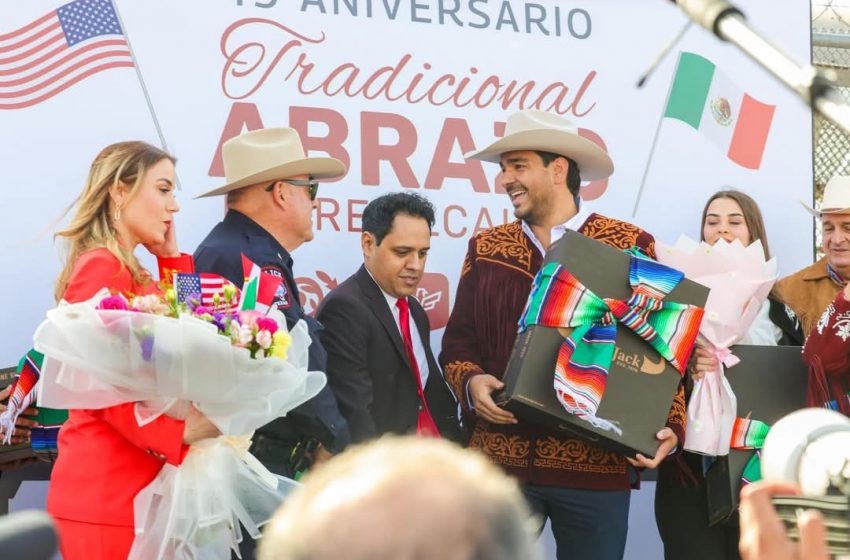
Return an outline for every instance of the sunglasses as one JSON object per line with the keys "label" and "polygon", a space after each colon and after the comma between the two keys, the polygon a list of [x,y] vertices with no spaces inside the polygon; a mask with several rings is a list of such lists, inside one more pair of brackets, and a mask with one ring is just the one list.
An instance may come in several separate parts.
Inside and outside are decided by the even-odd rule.
{"label": "sunglasses", "polygon": [[308,188],[310,200],[314,201],[316,198],[319,186],[319,181],[314,179],[282,179],[272,183],[265,189],[267,192],[271,192],[277,182],[284,182],[296,186]]}

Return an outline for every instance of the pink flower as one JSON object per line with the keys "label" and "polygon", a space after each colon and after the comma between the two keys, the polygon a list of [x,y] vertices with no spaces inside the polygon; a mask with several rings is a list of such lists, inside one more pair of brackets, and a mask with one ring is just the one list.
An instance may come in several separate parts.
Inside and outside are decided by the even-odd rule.
{"label": "pink flower", "polygon": [[262,318],[262,314],[260,312],[253,310],[247,310],[239,312],[238,316],[238,320],[240,324],[244,326],[253,327],[257,325],[257,321]]}
{"label": "pink flower", "polygon": [[259,330],[256,336],[256,341],[259,346],[264,350],[268,350],[271,346],[273,338],[272,337],[272,333],[267,330]]}
{"label": "pink flower", "polygon": [[120,295],[114,295],[103,298],[97,305],[97,309],[102,310],[120,310],[125,311],[129,309],[126,299]]}
{"label": "pink flower", "polygon": [[198,305],[193,309],[193,313],[196,315],[200,316],[207,315],[212,315],[212,310],[206,306]]}
{"label": "pink flower", "polygon": [[246,347],[250,345],[254,338],[253,336],[251,327],[247,325],[239,325],[234,322],[231,327],[231,338],[234,345],[241,347]]}
{"label": "pink flower", "polygon": [[268,331],[271,336],[278,330],[278,326],[277,322],[273,319],[268,317],[262,317],[257,320],[257,328],[262,331]]}
{"label": "pink flower", "polygon": [[169,310],[168,304],[159,296],[155,294],[150,294],[133,298],[131,305],[134,309],[144,313],[148,313],[162,315],[166,315]]}

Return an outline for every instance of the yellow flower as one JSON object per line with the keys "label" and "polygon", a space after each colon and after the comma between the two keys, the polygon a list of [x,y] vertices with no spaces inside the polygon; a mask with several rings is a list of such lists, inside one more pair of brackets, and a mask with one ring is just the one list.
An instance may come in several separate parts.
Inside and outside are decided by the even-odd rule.
{"label": "yellow flower", "polygon": [[291,335],[283,329],[276,331],[272,337],[272,345],[270,349],[270,356],[286,360],[287,355],[287,351],[292,342]]}
{"label": "yellow flower", "polygon": [[166,301],[167,301],[173,305],[176,301],[176,294],[173,288],[170,288],[166,290],[165,295]]}

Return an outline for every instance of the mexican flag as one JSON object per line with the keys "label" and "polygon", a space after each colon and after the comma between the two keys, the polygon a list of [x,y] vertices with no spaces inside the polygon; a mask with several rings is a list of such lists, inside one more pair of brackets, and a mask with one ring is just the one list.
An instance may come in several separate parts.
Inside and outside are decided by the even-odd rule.
{"label": "mexican flag", "polygon": [[776,107],[757,100],[730,81],[710,60],[691,52],[681,52],[664,115],[684,122],[702,133],[720,148],[735,163],[749,169],[759,169]]}
{"label": "mexican flag", "polygon": [[261,268],[242,254],[243,271],[245,278],[239,308],[241,310],[256,310],[267,315],[283,280],[273,274],[262,272]]}

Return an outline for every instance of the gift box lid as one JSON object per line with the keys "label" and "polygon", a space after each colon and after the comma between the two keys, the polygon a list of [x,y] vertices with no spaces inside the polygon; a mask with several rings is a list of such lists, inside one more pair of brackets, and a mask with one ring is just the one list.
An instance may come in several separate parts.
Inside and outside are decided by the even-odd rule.
{"label": "gift box lid", "polygon": [[[658,445],[655,435],[664,425],[682,376],[646,342],[626,327],[618,324],[615,352],[598,412],[598,416],[615,421],[622,429],[622,434],[597,428],[566,411],[557,400],[553,386],[554,365],[561,345],[569,330],[536,325],[531,327],[518,336],[503,380],[507,386],[498,398],[501,403],[527,421],[542,423],[572,436],[578,436],[614,451],[632,456],[638,453],[653,457]],[[600,297],[626,300],[632,293],[629,280],[630,254],[571,230],[546,252],[545,263],[559,262],[579,281]],[[706,303],[708,288],[684,278],[664,300],[701,306]]]}

